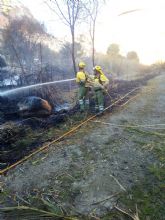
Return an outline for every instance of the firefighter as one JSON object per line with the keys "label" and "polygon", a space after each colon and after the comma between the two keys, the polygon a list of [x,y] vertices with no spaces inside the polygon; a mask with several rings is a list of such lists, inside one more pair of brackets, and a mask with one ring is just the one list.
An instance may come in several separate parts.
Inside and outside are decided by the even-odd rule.
{"label": "firefighter", "polygon": [[104,108],[104,94],[107,89],[109,84],[109,80],[108,79],[104,74],[100,66],[96,66],[93,68],[94,72],[94,83],[95,99],[95,111],[101,113],[103,112]]}
{"label": "firefighter", "polygon": [[83,62],[79,62],[78,66],[79,70],[77,73],[76,78],[76,82],[78,83],[79,87],[78,97],[79,99],[80,111],[88,110],[89,108],[89,98],[88,96],[89,88],[87,84],[88,84],[88,74],[89,73],[85,72],[85,68],[86,64]]}

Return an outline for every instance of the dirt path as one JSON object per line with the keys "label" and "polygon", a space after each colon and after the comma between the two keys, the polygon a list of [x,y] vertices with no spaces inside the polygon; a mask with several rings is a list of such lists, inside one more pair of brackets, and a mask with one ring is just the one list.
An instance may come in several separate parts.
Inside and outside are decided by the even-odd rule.
{"label": "dirt path", "polygon": [[[3,191],[7,191],[20,197],[30,201],[29,195],[39,195],[49,199],[53,203],[63,208],[66,212],[73,215],[78,213],[86,215],[97,215],[102,216],[109,211],[116,205],[118,194],[130,190],[132,186],[140,184],[146,177],[151,175],[148,168],[152,165],[158,163],[157,157],[153,152],[150,146],[147,147],[151,140],[150,136],[138,136],[135,131],[136,127],[127,127],[138,125],[165,124],[165,76],[160,76],[149,82],[147,86],[143,88],[136,99],[131,102],[123,109],[117,111],[111,115],[106,115],[98,118],[86,126],[82,128],[75,134],[71,137],[53,146],[47,151],[36,156],[9,172],[6,177],[1,177],[0,181],[2,185]],[[155,132],[155,127],[138,127],[144,132]],[[4,197],[4,204],[8,203],[8,205],[13,202],[8,202]],[[142,146],[138,144],[142,142],[146,143]]]}

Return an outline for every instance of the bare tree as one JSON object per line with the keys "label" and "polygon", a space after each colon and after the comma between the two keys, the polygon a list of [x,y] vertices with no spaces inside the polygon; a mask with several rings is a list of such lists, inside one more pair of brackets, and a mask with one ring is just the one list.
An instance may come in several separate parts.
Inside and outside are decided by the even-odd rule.
{"label": "bare tree", "polygon": [[89,29],[90,33],[90,36],[92,44],[92,63],[94,67],[95,65],[95,35],[96,25],[96,21],[98,13],[99,4],[99,0],[90,0],[88,6],[85,5],[85,8],[89,16],[90,20],[89,19],[90,31]]}
{"label": "bare tree", "polygon": [[[51,3],[52,3],[51,5],[47,3],[46,3],[49,8],[56,13],[58,17],[62,20],[65,25],[69,27],[71,35],[71,40],[72,44],[71,53],[73,65],[74,72],[76,75],[77,70],[76,70],[75,51],[75,30],[79,20],[83,18],[84,18],[84,8],[85,0],[52,0]],[[88,2],[87,0],[86,2]]]}
{"label": "bare tree", "polygon": [[90,35],[92,46],[92,63],[94,67],[95,65],[95,43],[96,27],[96,22],[99,12],[100,9],[103,4],[105,4],[105,0],[89,0],[88,3],[89,4],[84,4],[84,7],[87,13],[89,19],[89,23],[90,29],[89,28]]}

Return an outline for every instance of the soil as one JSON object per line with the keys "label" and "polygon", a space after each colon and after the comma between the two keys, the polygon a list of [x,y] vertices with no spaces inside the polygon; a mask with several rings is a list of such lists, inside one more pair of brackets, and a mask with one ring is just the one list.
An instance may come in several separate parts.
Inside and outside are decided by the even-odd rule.
{"label": "soil", "polygon": [[[1,182],[2,191],[8,191],[10,195],[14,195],[18,196],[14,202],[10,199],[4,196],[0,206],[9,206],[15,204],[15,202],[22,202],[18,199],[23,197],[23,200],[30,201],[30,196],[40,196],[61,207],[66,215],[93,216],[103,216],[112,210],[113,207],[117,204],[120,194],[129,191],[132,187],[141,183],[144,179],[152,177],[149,168],[150,166],[159,162],[157,157],[150,147],[143,148],[139,146],[138,141],[144,141],[141,138],[137,140],[137,133],[128,126],[142,125],[165,124],[165,95],[165,76],[161,75],[149,81],[147,85],[143,87],[137,97],[125,106],[117,109],[113,110],[113,114],[108,113],[102,116],[97,118],[79,130],[73,135],[56,144],[52,145],[48,150],[39,154],[8,172],[6,176],[1,176],[0,182]],[[143,127],[143,132],[155,132],[155,126],[150,127]],[[149,144],[150,138],[146,135],[145,142]]]}

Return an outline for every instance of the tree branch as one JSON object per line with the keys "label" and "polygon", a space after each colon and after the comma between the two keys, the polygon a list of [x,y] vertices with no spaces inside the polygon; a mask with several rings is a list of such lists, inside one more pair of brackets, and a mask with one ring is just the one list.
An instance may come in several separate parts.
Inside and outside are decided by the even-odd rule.
{"label": "tree branch", "polygon": [[67,1],[67,6],[69,19],[69,25],[72,25],[71,15],[70,10],[69,4],[68,0]]}
{"label": "tree branch", "polygon": [[61,14],[61,15],[66,22],[70,25],[69,21],[68,20],[65,16],[60,7],[57,0],[54,0],[56,5],[58,9]]}
{"label": "tree branch", "polygon": [[[60,15],[57,13],[57,11],[49,5],[46,1],[43,2],[48,6],[49,9],[52,11],[59,17],[60,20],[63,20],[63,22],[66,26],[70,25],[68,21],[66,18],[62,16],[62,14]],[[60,11],[59,8],[58,9]],[[56,5],[56,6],[58,6]],[[56,4],[56,3],[55,3]],[[61,13],[61,12],[60,13]]]}

